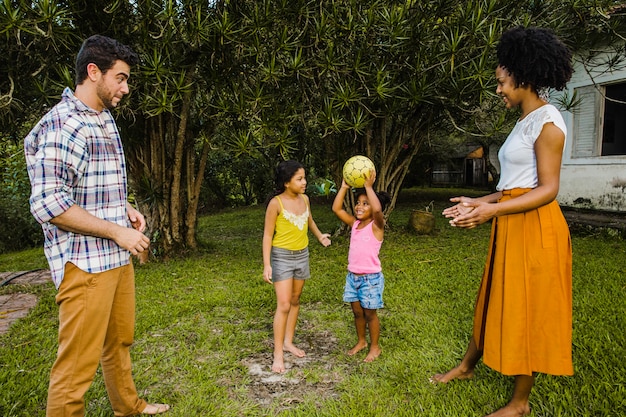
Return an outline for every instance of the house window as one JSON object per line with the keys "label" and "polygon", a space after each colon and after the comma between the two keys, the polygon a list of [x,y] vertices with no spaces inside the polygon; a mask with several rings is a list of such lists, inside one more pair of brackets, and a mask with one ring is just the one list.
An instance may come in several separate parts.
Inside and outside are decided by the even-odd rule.
{"label": "house window", "polygon": [[574,111],[573,153],[571,157],[576,158],[621,155],[626,155],[626,83],[617,83],[576,88],[575,91],[581,103]]}
{"label": "house window", "polygon": [[626,155],[626,83],[619,83],[605,86],[605,93],[606,97],[605,102],[602,135],[602,144],[601,155]]}

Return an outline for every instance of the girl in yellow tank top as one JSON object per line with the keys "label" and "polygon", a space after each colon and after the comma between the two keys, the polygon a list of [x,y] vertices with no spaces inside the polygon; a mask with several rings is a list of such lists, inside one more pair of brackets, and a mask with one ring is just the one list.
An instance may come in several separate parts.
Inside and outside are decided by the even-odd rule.
{"label": "girl in yellow tank top", "polygon": [[311,216],[308,198],[305,194],[307,184],[304,167],[297,161],[282,161],[276,168],[276,190],[268,202],[265,217],[263,241],[263,261],[264,265],[263,278],[267,283],[274,285],[277,303],[273,326],[274,334],[274,354],[272,372],[285,373],[284,351],[288,351],[298,357],[305,357],[305,352],[293,344],[293,340],[299,312],[299,301],[305,281],[310,276],[308,258],[308,233],[309,229],[323,246],[330,246],[329,234],[322,234]]}
{"label": "girl in yellow tank top", "polygon": [[274,236],[272,240],[272,246],[294,251],[302,250],[308,246],[308,226],[309,210],[308,205],[304,199],[304,194],[300,194],[301,199],[305,201],[306,207],[305,211],[300,214],[295,214],[284,208],[282,200],[280,196],[274,197],[280,203],[280,213],[277,217],[274,232]]}

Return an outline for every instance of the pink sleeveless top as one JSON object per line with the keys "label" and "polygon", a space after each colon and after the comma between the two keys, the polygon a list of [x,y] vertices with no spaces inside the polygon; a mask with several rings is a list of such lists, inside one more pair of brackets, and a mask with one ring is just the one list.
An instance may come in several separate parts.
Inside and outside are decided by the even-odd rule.
{"label": "pink sleeveless top", "polygon": [[348,259],[348,270],[355,274],[364,274],[381,272],[382,270],[379,258],[379,252],[383,242],[378,240],[373,233],[373,221],[361,229],[357,228],[361,221],[356,219],[352,227]]}

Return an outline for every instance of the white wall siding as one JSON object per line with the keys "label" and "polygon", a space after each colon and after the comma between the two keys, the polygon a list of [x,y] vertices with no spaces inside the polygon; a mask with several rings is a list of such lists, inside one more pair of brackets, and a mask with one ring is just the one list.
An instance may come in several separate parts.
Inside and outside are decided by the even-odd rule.
{"label": "white wall siding", "polygon": [[561,181],[559,194],[557,199],[561,205],[572,207],[595,209],[613,211],[626,211],[626,165],[601,165],[581,164],[564,166],[561,173]]}
{"label": "white wall siding", "polygon": [[[600,156],[597,137],[603,113],[603,102],[600,92],[595,88],[589,75],[580,65],[576,65],[574,75],[568,86],[567,94],[571,97],[575,89],[578,89],[582,101],[575,113],[563,112],[568,130],[562,165],[560,190],[557,198],[560,204],[565,206],[613,211],[626,211],[626,155],[612,156]],[[626,69],[618,71],[606,72],[597,71],[591,73],[596,83],[626,82]]]}

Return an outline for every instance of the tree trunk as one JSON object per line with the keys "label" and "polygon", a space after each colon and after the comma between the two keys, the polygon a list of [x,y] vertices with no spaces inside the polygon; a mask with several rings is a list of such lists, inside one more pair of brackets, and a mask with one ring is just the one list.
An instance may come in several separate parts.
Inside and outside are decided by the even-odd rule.
{"label": "tree trunk", "polygon": [[178,244],[183,242],[183,234],[182,230],[184,229],[181,203],[183,200],[181,193],[181,185],[183,173],[183,165],[185,158],[185,147],[187,136],[186,128],[191,104],[191,96],[192,92],[190,88],[183,96],[183,102],[176,137],[174,151],[174,162],[171,172],[171,185],[170,190],[171,194],[170,201],[170,216],[171,232],[173,241]]}
{"label": "tree trunk", "polygon": [[[391,196],[391,202],[384,212],[387,217],[394,209],[404,179],[408,173],[411,162],[421,147],[423,138],[427,135],[423,134],[425,124],[421,123],[421,118],[415,117],[411,123],[383,118],[375,122],[372,128],[368,130],[364,136],[366,153],[378,162],[376,183],[375,188],[380,191],[387,191]],[[395,140],[388,140],[389,136]]]}
{"label": "tree trunk", "polygon": [[147,231],[152,241],[152,252],[157,255],[168,255],[183,248],[192,249],[197,248],[196,233],[197,212],[202,183],[210,149],[209,141],[205,139],[198,162],[195,151],[195,137],[190,137],[187,127],[190,110],[191,95],[184,95],[179,118],[168,112],[146,119],[143,136],[148,140],[136,139],[127,154],[133,187],[139,208],[146,218],[147,224]]}
{"label": "tree trunk", "polygon": [[193,156],[193,148],[190,150],[188,160],[188,192],[187,190],[188,200],[185,219],[186,231],[185,242],[187,247],[195,249],[197,246],[196,234],[197,214],[200,194],[207,162],[209,152],[211,147],[208,139],[204,139],[203,145],[198,168],[193,181],[190,179],[194,178],[194,165],[191,157]]}

